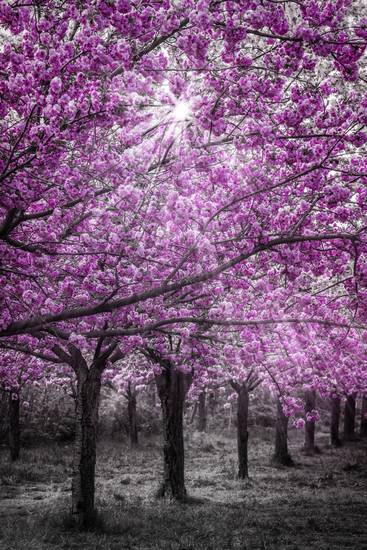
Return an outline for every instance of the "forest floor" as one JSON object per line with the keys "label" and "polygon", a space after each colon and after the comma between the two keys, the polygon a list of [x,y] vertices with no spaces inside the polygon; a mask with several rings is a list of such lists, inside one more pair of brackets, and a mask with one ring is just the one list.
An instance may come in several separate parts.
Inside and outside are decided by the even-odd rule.
{"label": "forest floor", "polygon": [[108,550],[314,550],[367,550],[367,442],[355,442],[336,450],[329,448],[327,434],[318,435],[323,454],[312,457],[303,456],[299,434],[292,432],[290,448],[297,465],[292,468],[275,468],[270,465],[272,446],[270,430],[261,429],[261,434],[250,434],[250,480],[242,481],[236,480],[236,441],[222,435],[189,435],[186,445],[187,489],[193,501],[183,504],[155,500],[155,494],[161,469],[160,440],[153,438],[144,442],[136,449],[130,450],[122,442],[101,442],[99,447],[96,489],[98,507],[100,514],[98,529],[94,532],[79,533],[69,527],[66,518],[70,495],[70,469],[72,450],[70,445],[51,445],[23,450],[21,461],[10,465],[5,448],[0,449],[0,550],[67,550],[71,549]]}

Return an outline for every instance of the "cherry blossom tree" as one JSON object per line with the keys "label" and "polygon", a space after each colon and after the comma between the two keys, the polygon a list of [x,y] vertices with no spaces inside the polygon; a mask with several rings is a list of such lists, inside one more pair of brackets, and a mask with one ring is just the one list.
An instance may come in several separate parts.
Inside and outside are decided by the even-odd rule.
{"label": "cherry blossom tree", "polygon": [[[266,268],[263,252],[275,250],[268,262],[294,263],[288,275],[295,278],[297,262],[300,267],[314,254],[317,265],[332,254],[319,255],[312,243],[335,242],[341,256],[352,253],[350,242],[363,238],[363,224],[352,224],[362,208],[358,183],[363,176],[363,130],[363,95],[358,86],[353,89],[347,82],[358,82],[358,64],[365,47],[364,22],[350,25],[347,1],[330,10],[329,3],[307,3],[300,8],[256,4],[195,2],[188,1],[136,9],[130,2],[116,3],[97,2],[84,11],[73,2],[61,6],[46,2],[41,6],[2,7],[3,23],[11,37],[1,60],[11,76],[22,62],[25,75],[6,82],[6,113],[4,185],[33,187],[26,205],[4,205],[5,250],[17,263],[32,264],[35,251],[41,255],[38,269],[45,272],[50,252],[82,258],[85,269],[95,270],[96,262],[106,263],[91,236],[98,225],[108,226],[110,248],[122,239],[110,216],[124,200],[133,217],[139,217],[135,232],[124,234],[122,251],[131,267],[125,279],[118,273],[116,289],[100,289],[90,306],[82,303],[87,299],[85,273],[76,273],[71,284],[82,289],[68,302],[33,302],[32,295],[39,296],[39,288],[19,288],[20,265],[15,274],[17,301],[5,304],[2,336],[33,330],[49,323],[116,310],[210,280],[258,254]],[[146,179],[157,179],[158,193],[170,199],[140,224],[142,178],[137,178],[130,157],[138,158]],[[182,100],[191,117],[181,132],[144,109],[139,117],[140,96],[171,105],[176,118],[182,117]],[[137,228],[149,232],[161,257],[160,277],[156,278],[146,248],[153,246],[150,238],[133,255],[131,245],[141,234]],[[50,178],[65,181],[79,190],[61,195],[63,204],[48,187]],[[193,204],[203,220],[192,209],[195,230],[187,230],[192,221],[179,219]],[[19,86],[25,86],[26,108],[16,109]],[[48,39],[64,43],[60,54],[44,45]],[[23,231],[29,232],[28,251],[16,244]],[[51,223],[57,229],[49,250],[45,236]],[[114,135],[121,126],[127,145],[120,146]],[[110,200],[108,191],[120,184],[120,198]],[[158,215],[164,223],[152,233],[149,218],[156,223]],[[89,262],[79,248],[87,245],[94,261]],[[207,258],[205,269],[195,262],[201,253]],[[29,309],[35,306],[45,313],[29,316]],[[176,239],[162,239],[164,228],[168,237],[174,227]],[[144,155],[144,135],[152,145]],[[344,31],[339,30],[343,18],[349,20]],[[343,201],[353,198],[352,207],[342,206]],[[90,219],[90,206],[100,211]],[[175,186],[161,184],[167,176]],[[60,273],[61,265],[56,260],[54,273]],[[328,268],[315,265],[315,273]],[[41,177],[46,183],[34,185]],[[173,66],[168,66],[171,50]],[[91,163],[93,175],[86,173]],[[124,104],[134,98],[132,106]]]}
{"label": "cherry blossom tree", "polygon": [[[1,48],[0,198],[1,301],[0,334],[3,349],[69,365],[77,379],[77,431],[73,486],[73,509],[83,525],[90,524],[94,516],[95,435],[99,393],[104,372],[125,353],[142,350],[152,363],[163,411],[165,472],[161,492],[182,499],[185,495],[182,417],[184,400],[195,373],[214,364],[215,346],[199,337],[216,327],[261,328],[254,361],[264,352],[268,384],[278,393],[278,452],[287,458],[286,428],[297,391],[304,388],[347,393],[367,391],[354,383],[361,368],[352,368],[345,350],[335,389],[335,370],[329,361],[319,361],[328,374],[323,381],[318,368],[307,363],[315,359],[321,333],[335,345],[346,331],[352,331],[348,341],[358,342],[365,327],[366,297],[366,102],[363,73],[367,33],[365,6],[357,0],[307,0],[303,2],[185,0],[135,3],[128,0],[81,2],[0,2]],[[258,382],[257,374],[236,361],[234,387],[240,398],[238,413],[245,419],[247,394]],[[247,427],[244,422],[239,442],[241,469],[245,476]],[[306,335],[297,327],[310,326]]]}

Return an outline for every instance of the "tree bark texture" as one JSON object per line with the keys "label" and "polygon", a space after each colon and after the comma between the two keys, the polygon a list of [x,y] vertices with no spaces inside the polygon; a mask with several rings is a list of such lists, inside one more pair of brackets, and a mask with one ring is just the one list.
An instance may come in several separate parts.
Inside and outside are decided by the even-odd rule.
{"label": "tree bark texture", "polygon": [[198,407],[198,403],[197,400],[194,404],[189,421],[189,424],[192,424],[195,419]]}
{"label": "tree bark texture", "polygon": [[249,398],[249,391],[245,383],[238,388],[237,393],[237,437],[238,459],[238,479],[244,479],[248,477],[248,420]]}
{"label": "tree bark texture", "polygon": [[199,432],[205,432],[207,428],[207,416],[206,397],[206,393],[204,389],[200,394],[199,396],[198,405],[198,423],[197,428]]}
{"label": "tree bark texture", "polygon": [[9,429],[8,436],[10,456],[11,461],[15,461],[19,459],[20,453],[20,397],[18,393],[10,392],[9,397]]}
{"label": "tree bark texture", "polygon": [[210,414],[211,417],[214,417],[216,412],[217,404],[217,400],[216,396],[214,392],[210,392],[208,398],[208,410]]}
{"label": "tree bark texture", "polygon": [[284,414],[281,401],[278,398],[277,407],[277,412],[275,438],[275,448],[272,460],[273,463],[277,465],[290,466],[294,464],[292,459],[288,451],[288,417]]}
{"label": "tree bark texture", "polygon": [[355,427],[356,405],[356,395],[348,395],[346,399],[344,411],[344,441],[352,441],[355,437]]}
{"label": "tree bark texture", "polygon": [[137,403],[136,394],[135,390],[129,382],[127,393],[128,399],[128,411],[129,431],[130,443],[132,447],[136,446],[138,443],[138,436],[137,413]]}
{"label": "tree bark texture", "polygon": [[363,397],[362,395],[361,412],[360,433],[360,437],[366,438],[367,436],[367,397],[365,394]]}
{"label": "tree bark texture", "polygon": [[[306,454],[311,455],[319,452],[318,448],[315,444],[315,421],[308,421],[306,418],[305,429],[305,438],[304,445],[303,449]],[[313,390],[309,390],[305,392],[305,414],[309,413],[316,408],[316,392]]]}
{"label": "tree bark texture", "polygon": [[86,528],[93,526],[95,519],[95,480],[96,446],[99,401],[101,385],[101,371],[94,368],[88,369],[86,363],[81,363],[77,369],[76,425],[73,464],[72,487],[72,513],[79,526]]}
{"label": "tree bark texture", "polygon": [[186,496],[184,465],[183,411],[185,398],[192,381],[192,375],[183,373],[177,370],[167,361],[165,361],[162,373],[156,376],[156,380],[157,388],[162,410],[163,430],[164,445],[163,446],[163,455],[164,465],[163,480],[158,494],[162,497],[167,497],[182,501]]}
{"label": "tree bark texture", "polygon": [[341,408],[341,400],[339,396],[331,398],[331,411],[330,434],[330,439],[332,447],[340,447],[342,443],[340,438],[339,431],[340,420]]}

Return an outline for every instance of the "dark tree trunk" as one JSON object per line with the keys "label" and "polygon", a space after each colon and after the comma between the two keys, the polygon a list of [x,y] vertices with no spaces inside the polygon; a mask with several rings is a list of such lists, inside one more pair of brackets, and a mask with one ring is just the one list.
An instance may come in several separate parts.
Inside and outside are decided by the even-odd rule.
{"label": "dark tree trunk", "polygon": [[244,384],[237,389],[237,436],[238,458],[238,475],[239,479],[244,479],[248,477],[248,419],[249,397],[247,386]]}
{"label": "dark tree trunk", "polygon": [[277,406],[277,417],[276,421],[275,444],[275,448],[273,457],[272,462],[277,465],[290,466],[294,464],[292,459],[288,451],[288,417],[284,414],[281,402],[278,399]]}
{"label": "dark tree trunk", "polygon": [[355,427],[356,405],[356,395],[348,395],[346,399],[344,411],[344,441],[352,441],[355,437]]}
{"label": "dark tree trunk", "polygon": [[214,392],[212,392],[209,394],[208,401],[208,407],[211,417],[214,417],[216,411],[216,407],[217,403],[216,396]]}
{"label": "dark tree trunk", "polygon": [[163,430],[164,444],[163,449],[164,469],[163,480],[158,495],[162,497],[167,497],[179,500],[185,499],[186,495],[184,465],[183,411],[185,398],[192,380],[192,376],[178,371],[167,361],[164,365],[162,373],[156,376],[156,383],[162,409]]}
{"label": "dark tree trunk", "polygon": [[8,435],[10,455],[11,461],[15,461],[19,459],[20,451],[20,397],[18,393],[11,392],[9,396],[9,437]]}
{"label": "dark tree trunk", "polygon": [[[303,450],[308,455],[312,455],[320,452],[318,448],[315,444],[315,421],[309,421],[306,419],[305,428],[305,438]],[[314,390],[309,390],[305,392],[305,413],[307,419],[307,414],[314,410],[316,405],[316,394]]]}
{"label": "dark tree trunk", "polygon": [[192,424],[195,418],[197,411],[198,407],[198,403],[196,402],[195,402],[192,410],[189,422],[189,424]]}
{"label": "dark tree trunk", "polygon": [[73,464],[72,489],[72,514],[79,526],[85,528],[93,527],[95,520],[95,480],[96,446],[99,400],[101,385],[101,371],[92,367],[89,371],[86,364],[81,364],[77,370],[76,411],[76,425]]}
{"label": "dark tree trunk", "polygon": [[361,412],[360,432],[360,436],[364,438],[367,437],[367,397],[365,394],[363,397],[362,395]]}
{"label": "dark tree trunk", "polygon": [[331,416],[330,431],[331,445],[335,447],[341,447],[341,442],[339,434],[340,417],[341,409],[341,400],[339,396],[331,398]]}
{"label": "dark tree trunk", "polygon": [[128,409],[129,431],[130,443],[132,447],[136,446],[138,443],[138,437],[137,414],[137,406],[136,393],[129,382],[127,394],[128,396]]}
{"label": "dark tree trunk", "polygon": [[207,418],[206,397],[206,393],[204,389],[200,394],[199,396],[198,405],[198,424],[197,428],[199,432],[205,432],[207,427]]}
{"label": "dark tree trunk", "polygon": [[0,392],[0,446],[4,441],[8,445],[9,427],[9,398],[8,394],[4,392]]}

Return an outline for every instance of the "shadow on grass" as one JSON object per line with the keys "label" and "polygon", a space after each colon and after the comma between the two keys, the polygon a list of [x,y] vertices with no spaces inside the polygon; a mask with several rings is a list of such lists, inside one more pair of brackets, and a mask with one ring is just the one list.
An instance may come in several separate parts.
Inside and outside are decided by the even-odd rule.
{"label": "shadow on grass", "polygon": [[366,548],[367,530],[365,519],[366,507],[362,502],[348,499],[344,503],[336,500],[326,502],[316,494],[311,498],[275,498],[267,504],[246,501],[238,504],[222,504],[205,501],[189,500],[183,504],[161,501],[140,504],[134,503],[110,506],[99,512],[93,532],[80,532],[69,523],[66,516],[56,509],[47,514],[20,519],[15,523],[2,523],[0,527],[0,548],[5,550],[37,550],[85,548],[92,550],[142,549],[161,550],[202,550],[219,549],[228,550],[241,549],[294,550],[309,549],[328,550],[332,548],[361,550]]}

